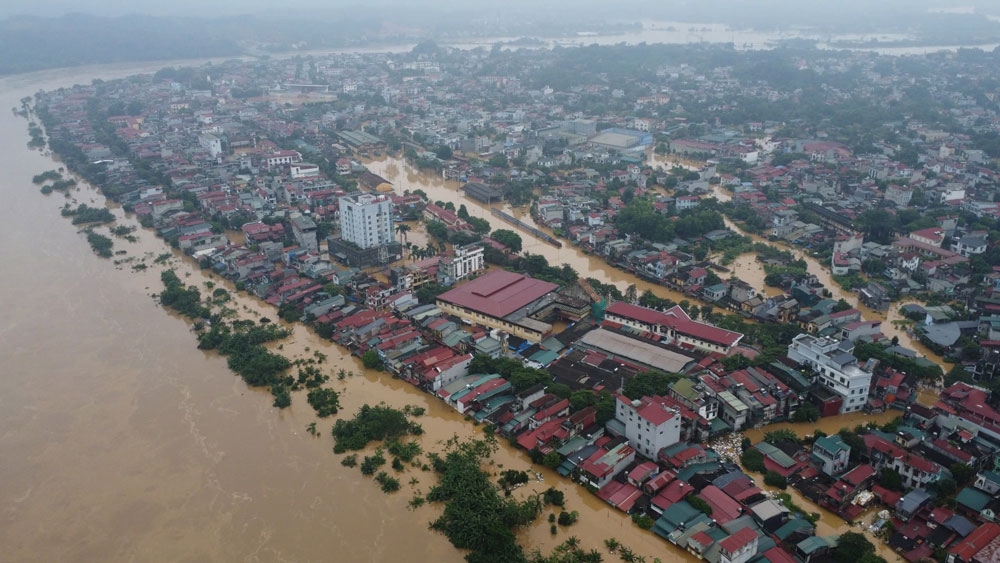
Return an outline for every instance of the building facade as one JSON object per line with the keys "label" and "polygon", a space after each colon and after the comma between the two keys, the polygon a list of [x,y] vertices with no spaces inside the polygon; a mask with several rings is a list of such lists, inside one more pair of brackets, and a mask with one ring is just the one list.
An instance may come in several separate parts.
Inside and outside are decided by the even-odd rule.
{"label": "building facade", "polygon": [[625,436],[635,450],[650,459],[656,459],[660,450],[680,441],[681,415],[679,411],[668,406],[658,397],[645,397],[635,400],[630,400],[621,394],[616,401],[616,417],[625,427]]}
{"label": "building facade", "polygon": [[341,224],[341,236],[344,241],[354,244],[363,249],[369,249],[387,245],[395,242],[394,232],[392,200],[386,195],[363,194],[355,196],[344,196],[339,199],[339,205]]}
{"label": "building facade", "polygon": [[812,368],[818,375],[818,382],[842,397],[843,401],[840,410],[840,414],[862,410],[867,403],[872,377],[872,365],[860,366],[852,353],[854,346],[849,340],[840,340],[803,333],[795,337],[788,350],[788,357],[794,361]]}
{"label": "building facade", "polygon": [[438,283],[445,285],[452,285],[458,281],[485,269],[484,248],[478,244],[472,244],[467,246],[455,247],[452,255],[442,257],[439,263],[437,274]]}

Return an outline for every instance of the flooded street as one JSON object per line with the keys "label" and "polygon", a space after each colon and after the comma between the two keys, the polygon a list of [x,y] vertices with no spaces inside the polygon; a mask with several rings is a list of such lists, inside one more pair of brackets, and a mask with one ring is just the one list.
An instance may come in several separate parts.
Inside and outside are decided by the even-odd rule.
{"label": "flooded street", "polygon": [[[371,479],[341,465],[328,433],[334,419],[318,420],[299,391],[289,409],[277,411],[268,392],[249,388],[227,369],[224,358],[198,350],[188,322],[159,308],[152,296],[162,288],[154,257],[171,252],[170,264],[188,284],[225,283],[202,272],[148,231],[139,229],[136,244],[117,239],[114,245],[135,262],[118,265],[94,255],[78,228],[59,215],[64,197],[40,194],[30,177],[59,165],[26,147],[26,121],[6,112],[0,137],[5,174],[0,183],[6,205],[0,208],[0,255],[7,267],[0,269],[0,355],[6,362],[0,382],[0,450],[4,478],[0,483],[0,541],[7,561],[463,561],[463,554],[427,528],[441,507],[406,508],[415,491],[426,493],[435,477],[412,468],[399,475],[403,490],[386,496]],[[309,357],[317,349],[328,355],[330,373],[341,367],[359,375],[328,384],[341,391],[342,416],[351,416],[363,403],[426,407],[421,441],[426,451],[439,450],[450,436],[475,437],[481,432],[449,408],[402,382],[378,372],[364,372],[358,361],[301,326],[280,346],[286,357]],[[612,536],[647,557],[678,559],[681,553],[579,487],[546,470],[539,491],[554,484],[566,492],[567,509],[580,511],[580,522],[552,537],[544,519],[520,533],[526,548],[547,550],[575,534],[586,548],[603,549],[603,539]],[[126,65],[16,76],[0,80],[0,101],[9,108],[40,88],[54,88],[99,76],[111,78],[141,71],[141,66]],[[527,456],[503,443],[493,462],[506,468],[529,469]],[[241,295],[233,304],[244,318],[277,317],[274,310]],[[71,193],[71,201],[96,205],[104,199],[84,185]],[[315,421],[322,436],[314,438],[304,429]],[[119,224],[137,226],[116,207]],[[132,271],[132,264],[146,263],[147,270]]]}
{"label": "flooded street", "polygon": [[[891,303],[889,311],[877,311],[869,308],[860,302],[856,293],[847,291],[834,282],[831,272],[828,266],[819,262],[816,258],[795,247],[781,244],[776,247],[790,252],[797,258],[806,261],[807,271],[815,276],[831,293],[833,299],[843,299],[861,312],[864,319],[882,321],[881,332],[889,338],[897,337],[901,345],[912,349],[932,361],[942,366],[947,371],[947,365],[942,357],[932,352],[907,332],[905,328],[909,323],[900,313],[900,308],[905,302]],[[727,227],[741,234],[751,237],[754,241],[772,244],[766,238],[746,232],[726,217],[725,222]],[[717,196],[728,193],[716,185],[713,193]],[[763,268],[760,268],[761,284],[754,287],[763,287]],[[752,276],[756,271],[751,267],[748,273]],[[769,287],[766,292],[771,295]]]}
{"label": "flooded street", "polygon": [[635,285],[639,296],[648,289],[661,297],[669,298],[677,302],[684,300],[694,301],[683,294],[638,278],[630,273],[607,264],[603,259],[585,254],[581,249],[565,241],[561,249],[553,246],[503,221],[490,212],[495,207],[540,230],[551,233],[549,229],[539,226],[530,215],[526,207],[513,209],[507,203],[498,203],[488,206],[466,196],[458,190],[463,183],[456,181],[446,181],[438,175],[420,170],[399,158],[385,156],[364,163],[372,172],[390,181],[397,193],[401,194],[405,191],[423,190],[431,201],[452,201],[456,208],[464,204],[471,215],[489,220],[493,229],[509,229],[518,233],[522,239],[523,252],[545,256],[550,265],[570,264],[582,277],[593,277],[605,283],[612,283],[623,291],[631,284]]}
{"label": "flooded street", "polygon": [[[525,207],[514,209],[505,203],[496,203],[489,206],[467,197],[459,190],[462,182],[445,180],[438,175],[420,170],[401,159],[390,156],[384,156],[364,163],[373,172],[390,181],[398,194],[419,189],[424,191],[431,201],[452,201],[456,207],[464,204],[471,215],[489,220],[493,228],[510,228],[522,236],[524,251],[545,256],[551,265],[568,264],[578,271],[582,277],[593,277],[615,285],[623,292],[629,284],[635,284],[638,295],[648,289],[659,296],[669,298],[677,302],[682,300],[695,301],[681,293],[641,279],[627,272],[609,265],[602,258],[588,255],[577,247],[565,241],[563,248],[557,248],[509,225],[492,215],[491,208],[495,207],[507,212],[528,224],[547,232],[551,231],[536,224]],[[873,311],[860,303],[855,293],[844,291],[833,281],[829,268],[799,249],[782,245],[781,249],[786,249],[806,261],[808,271],[816,276],[832,293],[834,299],[843,299],[861,311],[864,318],[882,320],[882,333],[890,338],[897,337],[902,345],[914,349],[932,361],[943,365],[943,359],[926,348],[895,321],[901,320],[898,303],[893,305],[888,312]],[[753,254],[742,254],[730,267],[733,274],[770,295],[781,294],[779,289],[765,286],[763,280],[765,273]],[[744,232],[727,218],[725,222],[728,227],[757,241],[768,243],[765,238]],[[656,155],[654,163],[667,168],[675,162],[672,157]],[[732,199],[728,192],[716,184],[712,191],[719,200]],[[696,161],[676,161],[690,167],[695,167]]]}
{"label": "flooded street", "polygon": [[[390,496],[331,452],[330,419],[318,420],[301,392],[293,394],[292,408],[274,410],[269,392],[249,388],[227,368],[224,358],[198,350],[188,321],[162,310],[151,295],[161,291],[160,270],[152,258],[170,252],[170,264],[188,285],[226,284],[140,228],[134,244],[115,238],[115,249],[128,252],[120,265],[93,255],[79,229],[58,214],[66,200],[60,194],[41,195],[30,177],[59,165],[27,147],[26,121],[5,110],[0,118],[0,159],[4,172],[0,186],[6,204],[0,207],[0,344],[0,454],[4,478],[0,482],[0,543],[8,561],[462,561],[464,555],[427,527],[441,508],[427,505],[412,512],[407,506],[414,493],[427,491],[435,477],[412,468],[399,475],[404,489]],[[424,451],[439,450],[447,438],[481,436],[481,431],[440,402],[383,373],[362,370],[361,363],[300,325],[280,344],[282,354],[292,359],[310,357],[317,349],[330,357],[325,370],[349,369],[355,376],[328,384],[341,392],[342,417],[350,417],[363,403],[423,406]],[[554,484],[566,493],[567,509],[580,511],[580,522],[551,536],[545,516],[520,535],[525,548],[547,550],[574,534],[585,548],[604,552],[603,540],[612,537],[649,559],[694,561],[584,490],[537,466],[545,481],[527,485],[540,491]],[[120,65],[43,72],[0,79],[0,106],[13,107],[37,90],[155,70],[169,63],[151,65]],[[568,263],[585,277],[595,277],[624,289],[630,284],[680,302],[685,296],[636,278],[568,245],[557,249],[520,231],[526,251],[544,255],[553,266]],[[430,198],[464,203],[472,215],[489,219],[495,228],[508,228],[485,207],[457,192],[458,184],[424,174],[397,159],[385,157],[370,164],[372,171],[392,181],[397,191],[423,189]],[[503,443],[493,460],[497,469],[530,469],[527,455]],[[233,305],[244,318],[277,317],[275,309],[241,295]],[[78,203],[104,204],[95,191],[85,185],[70,194]],[[844,417],[809,425],[831,432],[860,422]],[[745,254],[734,263],[739,277],[758,275]],[[426,232],[414,224],[408,242],[426,244]],[[137,221],[114,208],[120,224],[137,226]],[[314,421],[322,435],[314,438],[304,429]],[[524,209],[507,211],[533,225]]]}

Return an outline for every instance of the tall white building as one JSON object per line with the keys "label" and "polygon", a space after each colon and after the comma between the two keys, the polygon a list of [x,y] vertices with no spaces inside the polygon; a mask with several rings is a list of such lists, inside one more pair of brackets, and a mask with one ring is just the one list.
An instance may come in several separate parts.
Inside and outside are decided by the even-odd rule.
{"label": "tall white building", "polygon": [[394,243],[393,205],[390,198],[383,194],[363,194],[361,195],[340,197],[339,203],[341,226],[341,238],[345,241],[352,243],[363,249],[376,248]]}
{"label": "tall white building", "polygon": [[615,418],[625,426],[625,435],[630,445],[647,458],[655,460],[659,451],[663,448],[674,444],[680,441],[681,413],[665,404],[660,397],[644,397],[638,400],[630,400],[622,394],[617,397]]}
{"label": "tall white building", "polygon": [[788,350],[788,357],[794,361],[812,368],[819,377],[818,381],[839,395],[843,400],[840,410],[840,414],[862,410],[867,402],[872,378],[872,365],[859,366],[857,358],[852,355],[854,344],[848,340],[839,340],[827,337],[818,337],[804,333],[795,337]]}

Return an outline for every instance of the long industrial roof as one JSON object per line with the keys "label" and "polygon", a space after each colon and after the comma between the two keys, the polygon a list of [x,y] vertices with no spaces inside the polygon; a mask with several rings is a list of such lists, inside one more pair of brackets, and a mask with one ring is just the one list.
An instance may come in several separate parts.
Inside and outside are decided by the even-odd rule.
{"label": "long industrial roof", "polygon": [[619,357],[669,372],[680,373],[693,360],[692,358],[628,336],[601,328],[599,328],[587,333],[580,341],[584,345],[591,348],[596,348],[610,352]]}
{"label": "long industrial roof", "polygon": [[558,285],[511,272],[500,270],[494,270],[478,278],[474,279],[438,296],[438,300],[484,314],[496,318],[503,318],[526,306],[536,300],[557,289]]}

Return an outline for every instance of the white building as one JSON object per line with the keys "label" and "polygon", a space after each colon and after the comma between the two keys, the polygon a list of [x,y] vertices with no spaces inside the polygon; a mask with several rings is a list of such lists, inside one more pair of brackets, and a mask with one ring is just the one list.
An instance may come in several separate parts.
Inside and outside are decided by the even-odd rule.
{"label": "white building", "polygon": [[300,179],[320,176],[320,171],[318,165],[307,163],[299,163],[290,165],[290,172],[292,179]]}
{"label": "white building", "polygon": [[897,206],[902,207],[909,205],[913,195],[913,191],[911,187],[892,184],[886,188],[885,194],[884,196],[885,200],[894,202]]}
{"label": "white building", "polygon": [[794,361],[812,368],[819,377],[820,382],[842,397],[841,414],[862,410],[867,402],[872,376],[872,365],[859,366],[856,359],[852,354],[854,344],[847,340],[838,340],[827,337],[820,338],[810,334],[803,333],[794,338],[788,349],[788,357]]}
{"label": "white building", "polygon": [[219,137],[210,133],[204,133],[199,136],[199,145],[206,150],[208,150],[212,158],[217,158],[222,152],[222,143]]}
{"label": "white building", "polygon": [[301,154],[296,151],[290,150],[278,150],[266,156],[264,159],[265,166],[269,169],[284,165],[288,165],[301,162]]}
{"label": "white building", "polygon": [[445,285],[451,285],[485,268],[484,249],[479,243],[454,248],[454,254],[441,258],[437,275],[438,282]]}
{"label": "white building", "polygon": [[364,194],[360,195],[340,197],[339,204],[341,227],[341,236],[343,240],[354,244],[363,249],[375,248],[395,242],[393,218],[393,207],[390,198],[383,194]]}
{"label": "white building", "polygon": [[759,537],[755,531],[750,527],[745,527],[719,542],[719,563],[745,563],[754,557],[757,553]]}
{"label": "white building", "polygon": [[656,459],[658,452],[663,448],[674,444],[680,441],[681,413],[668,406],[658,397],[644,397],[639,400],[630,400],[621,394],[617,397],[615,418],[625,426],[625,435],[632,447],[649,459]]}

